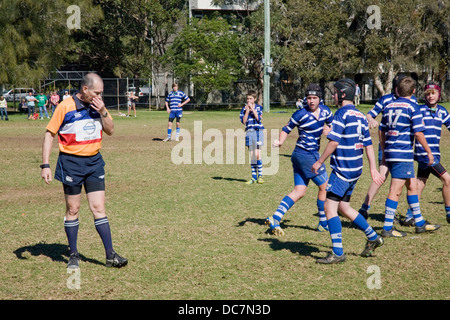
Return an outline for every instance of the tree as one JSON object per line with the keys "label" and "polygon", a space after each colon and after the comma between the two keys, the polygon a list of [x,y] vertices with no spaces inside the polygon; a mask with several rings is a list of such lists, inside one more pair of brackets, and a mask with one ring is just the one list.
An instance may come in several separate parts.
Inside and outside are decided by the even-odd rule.
{"label": "tree", "polygon": [[[296,1],[288,0],[282,13],[286,26],[282,37],[282,44],[287,50],[286,57],[280,64],[297,78],[302,79],[303,85],[325,79],[329,80],[342,77],[349,71],[354,69],[358,59],[357,54],[357,48],[351,41],[351,35],[347,25],[348,16],[346,11],[341,5],[339,1],[324,1],[316,0],[310,1],[302,0]],[[289,20],[293,23],[288,24]]]}
{"label": "tree", "polygon": [[[439,30],[439,24],[447,18],[449,14],[448,8],[441,9],[439,1],[431,0],[414,0],[410,1],[390,0],[382,0],[374,2],[369,0],[359,1],[348,1],[349,6],[354,13],[356,29],[353,37],[359,44],[360,54],[362,58],[360,66],[364,71],[370,73],[373,77],[375,86],[381,95],[390,92],[392,88],[392,80],[398,72],[415,72],[419,74],[425,73],[432,75],[438,71],[443,58],[440,54],[443,48],[443,37]],[[379,27],[374,27],[367,23],[369,18],[380,19]],[[372,8],[379,10],[379,17],[374,16],[376,12],[369,9],[372,4],[377,6]]]}
{"label": "tree", "polygon": [[209,18],[199,19],[193,18],[188,25],[184,27],[174,40],[173,44],[168,51],[168,60],[172,63],[176,78],[188,83],[192,82],[196,88],[208,94],[214,90],[225,90],[230,88],[232,84],[237,78],[240,71],[240,66],[237,53],[239,49],[238,37],[226,20],[218,16],[213,16],[210,20]]}
{"label": "tree", "polygon": [[[0,10],[2,14],[0,21],[0,46],[2,50],[2,59],[0,59],[0,82],[16,86],[34,86],[53,69],[66,61],[72,61],[77,57],[67,54],[75,47],[75,43],[70,35],[78,30],[71,30],[68,26],[67,20],[69,16],[66,12],[72,1],[66,0],[43,0],[39,1],[27,0],[11,0],[0,2]],[[88,0],[82,0],[77,2],[82,14],[81,29],[87,30],[92,23],[101,17],[101,11]]]}

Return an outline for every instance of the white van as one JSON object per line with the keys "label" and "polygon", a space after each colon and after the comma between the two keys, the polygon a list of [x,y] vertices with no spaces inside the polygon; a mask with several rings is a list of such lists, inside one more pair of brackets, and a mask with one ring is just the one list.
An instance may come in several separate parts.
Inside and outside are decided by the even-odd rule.
{"label": "white van", "polygon": [[21,100],[28,96],[30,90],[31,91],[32,91],[34,96],[36,93],[34,89],[35,88],[13,88],[15,89],[6,90],[2,92],[2,94],[5,98],[6,101],[10,102],[15,100],[17,102],[21,102]]}

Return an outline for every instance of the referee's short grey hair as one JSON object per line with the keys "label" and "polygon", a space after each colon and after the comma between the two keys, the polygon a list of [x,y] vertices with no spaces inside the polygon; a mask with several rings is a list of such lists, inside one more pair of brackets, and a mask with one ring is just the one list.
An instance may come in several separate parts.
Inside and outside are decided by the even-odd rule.
{"label": "referee's short grey hair", "polygon": [[81,87],[85,86],[91,89],[96,81],[102,81],[101,77],[95,73],[89,73],[85,75],[84,75],[81,82]]}

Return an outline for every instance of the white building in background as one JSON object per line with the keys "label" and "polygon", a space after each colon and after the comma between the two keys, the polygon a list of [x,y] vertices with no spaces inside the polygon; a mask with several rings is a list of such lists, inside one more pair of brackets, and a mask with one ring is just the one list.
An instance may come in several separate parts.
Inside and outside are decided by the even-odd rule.
{"label": "white building in background", "polygon": [[255,11],[258,7],[263,1],[263,0],[254,1],[242,0],[228,1],[231,3],[226,5],[218,6],[212,5],[212,0],[189,0],[189,6],[190,16],[200,18],[205,14],[210,13],[216,11],[232,11],[243,12],[247,11],[250,12]]}

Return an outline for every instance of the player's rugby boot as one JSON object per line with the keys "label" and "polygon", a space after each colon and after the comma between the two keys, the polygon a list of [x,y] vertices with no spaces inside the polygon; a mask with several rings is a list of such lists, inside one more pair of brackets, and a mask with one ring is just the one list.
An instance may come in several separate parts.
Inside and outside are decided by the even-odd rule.
{"label": "player's rugby boot", "polygon": [[267,219],[266,217],[265,223],[272,231],[273,234],[277,236],[282,236],[285,234],[283,230],[282,230],[278,221],[272,217],[268,217]]}
{"label": "player's rugby boot", "polygon": [[259,184],[263,184],[264,182],[263,178],[261,177],[263,176],[259,176],[257,179],[257,183]]}
{"label": "player's rugby boot", "polygon": [[320,232],[322,232],[329,231],[329,230],[328,226],[321,226],[323,225],[319,222],[317,227],[316,230]]}
{"label": "player's rugby boot", "polygon": [[257,183],[257,179],[256,181],[253,177],[252,179],[244,183],[248,185],[252,184]]}
{"label": "player's rugby boot", "polygon": [[400,219],[399,222],[400,220],[400,225],[410,227],[415,226],[415,222],[414,218],[408,218],[410,219],[404,218],[406,219]]}
{"label": "player's rugby boot", "polygon": [[426,220],[424,225],[420,227],[416,225],[415,229],[416,233],[432,232],[437,230],[441,227],[440,226],[439,224],[430,224]]}
{"label": "player's rugby boot", "polygon": [[79,268],[79,260],[80,260],[78,252],[74,253],[71,253],[69,258],[69,262],[68,263],[67,268],[74,269]]}
{"label": "player's rugby boot", "polygon": [[325,258],[320,258],[316,260],[317,263],[322,264],[334,264],[341,263],[345,262],[346,258],[344,253],[340,256],[335,255],[335,254],[330,252]]}
{"label": "player's rugby boot", "polygon": [[408,235],[405,232],[399,231],[394,228],[393,228],[388,231],[387,231],[383,229],[381,233],[381,235],[383,238],[390,237],[404,237]]}
{"label": "player's rugby boot", "polygon": [[127,259],[120,256],[115,252],[113,252],[113,258],[111,259],[106,259],[106,267],[111,267],[120,268],[126,265],[127,265],[128,261]]}
{"label": "player's rugby boot", "polygon": [[383,245],[384,243],[383,237],[379,236],[374,240],[373,241],[367,240],[367,242],[365,248],[361,254],[361,256],[365,257],[369,257],[372,256],[372,255],[376,248],[377,248]]}

